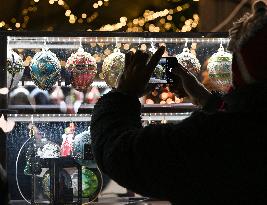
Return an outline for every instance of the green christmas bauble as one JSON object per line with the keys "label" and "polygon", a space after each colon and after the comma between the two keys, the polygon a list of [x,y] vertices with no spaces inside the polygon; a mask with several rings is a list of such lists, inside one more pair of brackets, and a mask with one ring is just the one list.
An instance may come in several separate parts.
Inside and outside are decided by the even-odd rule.
{"label": "green christmas bauble", "polygon": [[[102,176],[100,170],[97,168],[90,168],[83,166],[82,169],[82,196],[83,198],[87,198],[90,200],[88,201],[93,201],[98,195],[101,191],[103,183]],[[73,188],[74,196],[78,196],[78,183],[74,183],[73,186]],[[78,175],[79,174],[75,173],[72,176],[72,180],[77,182],[78,180]]]}

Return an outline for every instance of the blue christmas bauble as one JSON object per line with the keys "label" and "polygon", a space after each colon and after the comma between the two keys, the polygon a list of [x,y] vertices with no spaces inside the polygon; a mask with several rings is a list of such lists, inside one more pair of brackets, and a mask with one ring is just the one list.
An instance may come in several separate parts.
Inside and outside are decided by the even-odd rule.
{"label": "blue christmas bauble", "polygon": [[59,81],[61,68],[60,63],[58,59],[54,53],[47,49],[42,49],[42,51],[35,54],[30,65],[32,79],[34,82],[40,89],[45,90],[50,90],[57,81]]}

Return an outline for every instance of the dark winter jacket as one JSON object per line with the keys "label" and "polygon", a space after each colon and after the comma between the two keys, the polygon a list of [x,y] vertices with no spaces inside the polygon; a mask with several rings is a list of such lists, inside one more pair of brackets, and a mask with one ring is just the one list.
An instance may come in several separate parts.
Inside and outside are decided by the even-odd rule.
{"label": "dark winter jacket", "polygon": [[218,101],[214,96],[204,109],[196,111],[188,118],[177,124],[150,125],[142,128],[140,114],[141,105],[137,99],[118,92],[111,92],[101,98],[94,108],[91,125],[91,132],[95,157],[101,170],[123,186],[143,195],[171,201],[175,204],[187,205],[210,204],[222,205],[237,204],[267,204],[267,198],[267,85],[252,85],[243,89],[235,90],[223,97],[225,110],[213,110],[214,106]]}

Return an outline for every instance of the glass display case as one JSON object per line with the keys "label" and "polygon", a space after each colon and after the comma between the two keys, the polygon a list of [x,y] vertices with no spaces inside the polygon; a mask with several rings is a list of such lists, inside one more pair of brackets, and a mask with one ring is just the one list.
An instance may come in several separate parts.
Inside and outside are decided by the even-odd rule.
{"label": "glass display case", "polygon": [[[41,32],[2,32],[0,36],[0,53],[2,57],[0,61],[0,88],[8,88],[8,94],[0,97],[1,113],[5,115],[7,122],[15,122],[15,127],[7,134],[6,147],[7,170],[10,183],[11,199],[14,203],[19,200],[23,200],[33,204],[57,203],[66,204],[79,204],[91,201],[101,201],[107,193],[105,189],[108,185],[109,181],[97,167],[92,154],[90,146],[91,142],[89,128],[93,107],[100,97],[115,87],[124,66],[125,60],[124,54],[139,49],[153,54],[159,46],[166,45],[166,51],[163,57],[176,57],[179,63],[189,70],[210,90],[218,90],[224,92],[231,86],[231,73],[232,55],[227,50],[228,39],[226,33],[136,33],[80,32],[71,33]],[[157,123],[178,122],[189,116],[197,107],[193,105],[188,97],[175,95],[166,80],[166,69],[163,64],[159,64],[153,74],[149,84],[150,89],[146,96],[139,99],[142,105],[142,118],[144,126],[150,123]],[[145,200],[142,196],[133,195],[128,191],[117,193],[112,188],[107,192],[124,197],[120,201],[132,199]]]}

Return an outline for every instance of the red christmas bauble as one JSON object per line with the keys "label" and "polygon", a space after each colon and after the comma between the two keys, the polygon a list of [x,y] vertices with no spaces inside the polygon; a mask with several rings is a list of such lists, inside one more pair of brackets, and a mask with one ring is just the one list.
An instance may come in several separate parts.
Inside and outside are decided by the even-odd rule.
{"label": "red christmas bauble", "polygon": [[83,48],[79,48],[77,52],[72,54],[71,55],[68,59],[66,64],[66,68],[68,72],[70,72],[72,76],[72,80],[71,82],[73,87],[77,90],[82,92],[86,91],[88,87],[92,84],[97,72],[97,64],[95,58],[89,53],[85,52]]}

